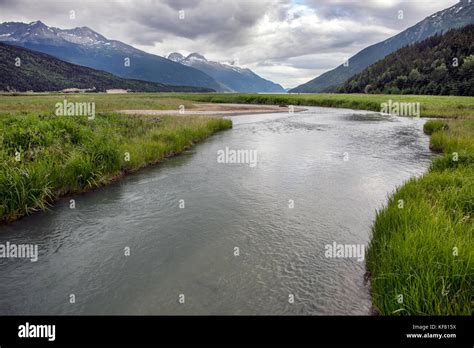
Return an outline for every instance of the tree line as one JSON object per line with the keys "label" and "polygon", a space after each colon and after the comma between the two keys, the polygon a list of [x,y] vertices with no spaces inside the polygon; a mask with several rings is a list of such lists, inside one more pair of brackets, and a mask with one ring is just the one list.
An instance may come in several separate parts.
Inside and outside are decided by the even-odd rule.
{"label": "tree line", "polygon": [[464,27],[450,30],[442,34],[438,34],[428,38],[421,42],[403,47],[370,66],[344,83],[338,92],[345,93],[423,94],[428,95],[451,95],[474,96],[474,25],[469,25]]}

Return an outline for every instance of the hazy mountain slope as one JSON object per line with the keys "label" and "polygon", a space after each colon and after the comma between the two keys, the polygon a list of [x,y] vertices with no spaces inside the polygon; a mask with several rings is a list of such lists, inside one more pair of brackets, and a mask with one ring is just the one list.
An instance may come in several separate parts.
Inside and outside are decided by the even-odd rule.
{"label": "hazy mountain slope", "polygon": [[[150,92],[209,92],[208,88],[168,86],[162,84],[145,81],[124,79],[103,71],[96,70],[62,61],[52,56],[16,46],[0,43],[0,90],[7,91],[26,91],[31,90],[39,92],[48,91],[58,91],[67,88],[96,88],[99,92],[108,89],[129,89],[133,91]],[[15,65],[19,61],[19,66]]]}
{"label": "hazy mountain slope", "polygon": [[222,85],[225,90],[239,92],[274,92],[281,93],[285,92],[282,86],[271,81],[264,79],[253,72],[249,69],[243,69],[236,66],[209,61],[203,56],[197,53],[190,54],[189,56],[185,57],[176,52],[169,55],[168,59],[197,69],[202,71],[213,78]]}
{"label": "hazy mountain slope", "polygon": [[[28,24],[14,22],[0,23],[0,41],[24,47],[51,55],[65,61],[72,63],[106,71],[122,77],[139,79],[173,85],[181,85],[205,87],[219,90],[220,86],[214,79],[201,71],[169,60],[160,56],[149,54],[119,41],[110,40],[86,27],[77,28],[66,30],[47,26],[39,21]],[[125,65],[127,57],[130,62],[130,66]]]}
{"label": "hazy mountain slope", "polygon": [[314,79],[291,90],[290,93],[314,93],[334,90],[351,77],[382,58],[402,47],[411,44],[421,41],[437,33],[441,33],[453,28],[461,27],[470,24],[474,24],[474,2],[469,2],[469,0],[462,0],[457,4],[449,8],[431,15],[415,25],[396,35],[386,40],[366,48],[349,59],[349,66],[340,65],[336,68],[321,75]]}
{"label": "hazy mountain slope", "polygon": [[469,25],[462,28],[450,30],[444,34],[435,35],[416,44],[404,47],[387,56],[383,59],[370,66],[344,83],[339,92],[346,93],[378,93],[448,95],[474,95],[474,25]]}

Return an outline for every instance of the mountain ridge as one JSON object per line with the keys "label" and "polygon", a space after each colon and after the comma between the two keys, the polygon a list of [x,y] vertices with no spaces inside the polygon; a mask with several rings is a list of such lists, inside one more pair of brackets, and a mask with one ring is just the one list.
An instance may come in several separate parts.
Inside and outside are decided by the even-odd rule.
{"label": "mountain ridge", "polygon": [[256,74],[251,70],[247,68],[242,68],[235,65],[231,65],[207,60],[203,55],[195,52],[190,54],[186,57],[176,51],[168,55],[168,59],[172,60],[178,63],[195,68],[202,71],[216,80],[222,87],[225,91],[232,92],[269,92],[284,93],[285,91],[282,86],[271,81],[263,78]]}
{"label": "mountain ridge", "polygon": [[[142,51],[118,40],[110,40],[88,27],[78,27],[70,29],[62,29],[48,26],[40,21],[35,21],[28,24],[21,22],[5,22],[0,25],[0,41],[48,54],[67,62],[109,72],[120,77],[137,79],[171,85],[184,85],[209,88],[220,91],[221,86],[213,78],[201,71],[169,60],[163,57]],[[130,64],[126,65],[126,58]]]}
{"label": "mountain ridge", "polygon": [[7,91],[28,91],[43,92],[60,91],[67,88],[92,89],[96,91],[104,91],[108,89],[129,89],[136,92],[213,92],[206,88],[183,86],[171,86],[153,82],[121,78],[106,72],[66,62],[44,53],[34,51],[18,46],[0,43],[0,90]]}

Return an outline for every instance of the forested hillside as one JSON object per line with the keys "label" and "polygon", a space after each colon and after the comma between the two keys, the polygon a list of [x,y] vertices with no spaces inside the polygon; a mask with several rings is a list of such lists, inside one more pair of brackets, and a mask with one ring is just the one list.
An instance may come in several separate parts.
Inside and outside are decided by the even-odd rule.
{"label": "forested hillside", "polygon": [[347,81],[338,91],[344,93],[364,93],[413,94],[442,95],[455,95],[474,96],[474,25],[469,25],[462,28],[451,30],[442,35],[436,35],[416,44],[403,47],[367,68]]}

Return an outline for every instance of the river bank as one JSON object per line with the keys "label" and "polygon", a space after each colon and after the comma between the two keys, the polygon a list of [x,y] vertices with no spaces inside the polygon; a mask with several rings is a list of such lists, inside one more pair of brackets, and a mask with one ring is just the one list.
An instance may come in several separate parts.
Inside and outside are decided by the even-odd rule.
{"label": "river bank", "polygon": [[161,110],[160,109],[154,110],[145,109],[123,110],[118,110],[117,112],[134,115],[154,115],[158,116],[163,115],[186,116],[192,115],[209,116],[233,116],[257,114],[272,113],[277,113],[300,112],[305,110],[304,108],[296,107],[291,109],[287,106],[277,105],[236,104],[229,103],[225,104],[213,103],[197,103],[192,105],[192,109],[188,110],[184,107],[179,109]]}
{"label": "river bank", "polygon": [[0,175],[0,221],[9,222],[39,210],[44,210],[53,202],[66,195],[83,192],[109,183],[124,175],[181,153],[194,144],[221,130],[231,128],[232,124],[230,120],[200,117],[176,117],[168,116],[158,117],[105,113],[98,115],[92,120],[82,116],[59,117],[37,113],[13,113],[0,116],[0,129],[2,136]]}
{"label": "river bank", "polygon": [[373,228],[373,235],[367,255],[367,268],[371,276],[373,303],[375,308],[379,313],[387,315],[472,315],[472,291],[474,287],[472,271],[474,266],[474,145],[474,120],[444,121],[442,127],[435,125],[440,121],[428,121],[425,125],[425,133],[431,133],[430,148],[444,152],[442,156],[434,159],[428,172],[420,178],[412,179],[397,189],[389,199],[387,206],[378,212]]}

